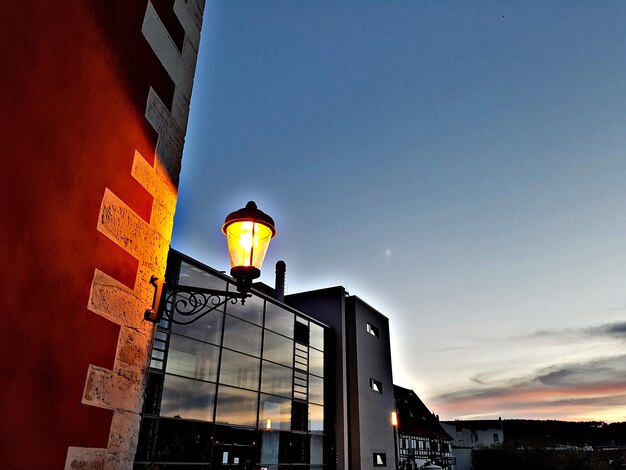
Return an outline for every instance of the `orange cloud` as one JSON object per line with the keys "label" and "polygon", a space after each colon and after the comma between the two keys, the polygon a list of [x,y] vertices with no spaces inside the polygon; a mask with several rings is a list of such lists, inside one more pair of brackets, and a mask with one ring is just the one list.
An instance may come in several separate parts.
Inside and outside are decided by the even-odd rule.
{"label": "orange cloud", "polygon": [[514,418],[544,418],[574,420],[595,420],[611,422],[626,420],[626,383],[621,357],[603,359],[583,364],[569,365],[542,371],[537,377],[514,381],[499,387],[481,387],[468,389],[442,395],[433,400],[433,405],[437,412],[451,418],[490,417],[504,416]]}

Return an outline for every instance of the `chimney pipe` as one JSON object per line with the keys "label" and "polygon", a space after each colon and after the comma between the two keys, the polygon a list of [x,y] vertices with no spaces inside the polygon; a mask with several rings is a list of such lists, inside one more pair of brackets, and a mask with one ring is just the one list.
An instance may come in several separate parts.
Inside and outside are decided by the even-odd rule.
{"label": "chimney pipe", "polygon": [[281,302],[284,302],[285,288],[285,283],[286,263],[281,260],[276,263],[275,293],[275,299]]}

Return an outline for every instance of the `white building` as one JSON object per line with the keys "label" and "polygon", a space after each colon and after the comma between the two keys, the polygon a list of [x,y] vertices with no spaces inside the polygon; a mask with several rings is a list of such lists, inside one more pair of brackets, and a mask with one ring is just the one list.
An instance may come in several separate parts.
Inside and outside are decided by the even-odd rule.
{"label": "white building", "polygon": [[448,434],[453,438],[452,445],[452,451],[453,455],[456,459],[456,465],[455,470],[470,470],[472,466],[472,450],[475,448],[496,445],[503,443],[504,439],[502,424],[502,419],[496,420],[466,420],[442,421],[441,424]]}

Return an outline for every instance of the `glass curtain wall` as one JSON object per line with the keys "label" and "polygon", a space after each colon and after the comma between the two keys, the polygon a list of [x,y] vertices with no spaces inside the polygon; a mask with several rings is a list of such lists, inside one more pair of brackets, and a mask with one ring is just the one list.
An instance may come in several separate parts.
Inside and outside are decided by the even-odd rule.
{"label": "glass curtain wall", "polygon": [[[324,469],[327,463],[324,399],[324,326],[268,298],[253,294],[243,305],[228,303],[222,308],[211,312],[195,323],[181,327],[163,319],[157,328],[134,468],[255,469],[280,470],[284,468]],[[173,252],[168,263],[168,282],[175,284],[224,290],[235,288],[224,276]]]}

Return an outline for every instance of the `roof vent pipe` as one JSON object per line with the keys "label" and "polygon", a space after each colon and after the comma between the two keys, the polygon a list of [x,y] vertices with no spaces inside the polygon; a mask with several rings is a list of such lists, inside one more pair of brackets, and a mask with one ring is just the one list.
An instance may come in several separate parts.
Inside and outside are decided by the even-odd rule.
{"label": "roof vent pipe", "polygon": [[284,302],[285,288],[285,283],[286,263],[281,260],[276,263],[275,293],[275,299],[281,302]]}

